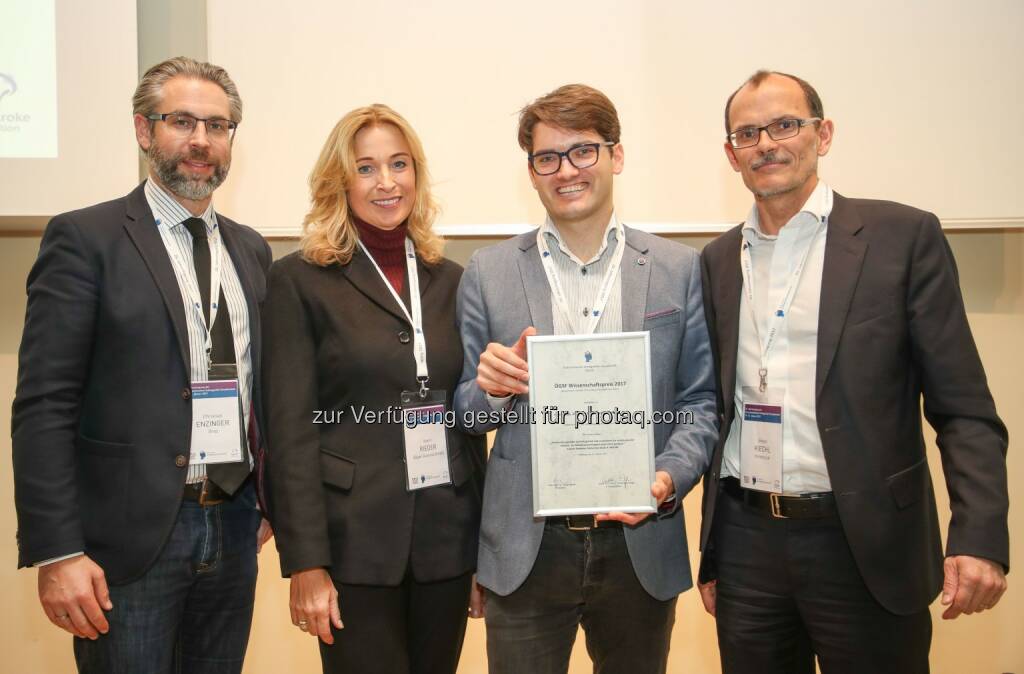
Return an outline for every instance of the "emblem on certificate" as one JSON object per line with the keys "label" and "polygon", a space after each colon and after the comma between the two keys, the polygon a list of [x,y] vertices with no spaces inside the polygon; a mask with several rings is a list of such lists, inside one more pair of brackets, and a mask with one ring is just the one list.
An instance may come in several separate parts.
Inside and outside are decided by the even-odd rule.
{"label": "emblem on certificate", "polygon": [[650,490],[655,474],[649,333],[642,332],[583,335],[541,336],[527,338],[530,396],[532,411],[531,440],[534,516],[541,516],[614,512],[654,512],[657,507]]}

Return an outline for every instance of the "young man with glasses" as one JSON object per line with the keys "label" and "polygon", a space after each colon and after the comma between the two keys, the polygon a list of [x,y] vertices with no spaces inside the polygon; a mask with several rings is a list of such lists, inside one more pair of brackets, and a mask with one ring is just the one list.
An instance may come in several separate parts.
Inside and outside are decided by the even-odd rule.
{"label": "young man with glasses", "polygon": [[154,66],[143,77],[133,98],[135,134],[149,161],[150,177],[124,198],[56,216],[48,225],[28,281],[28,301],[12,424],[16,505],[19,525],[19,566],[37,566],[41,606],[52,623],[75,636],[74,652],[79,672],[114,674],[142,672],[241,672],[253,610],[257,550],[270,532],[257,507],[257,481],[262,455],[259,443],[259,312],[272,253],[260,234],[213,211],[212,194],[228,173],[234,131],[241,118],[241,99],[224,69],[179,56]]}
{"label": "young man with glasses", "polygon": [[[710,349],[702,308],[698,258],[694,250],[622,225],[613,209],[613,180],[625,167],[615,106],[599,91],[583,85],[566,85],[538,99],[520,111],[519,144],[527,154],[526,170],[548,214],[539,229],[474,253],[459,289],[458,318],[466,361],[454,404],[461,417],[474,419],[473,432],[497,431],[487,470],[478,562],[478,581],[483,589],[472,612],[486,617],[489,668],[492,673],[565,673],[578,626],[582,625],[597,672],[631,674],[664,673],[678,594],[691,586],[681,500],[706,470],[717,434]],[[671,420],[655,425],[655,478],[650,494],[660,507],[658,513],[535,518],[532,502],[530,424],[510,422],[529,414],[526,339],[529,335],[565,335],[649,330],[654,409]],[[689,409],[690,417],[671,414]]]}
{"label": "young man with glasses", "polygon": [[[817,161],[830,149],[834,130],[813,87],[795,76],[759,70],[730,97],[725,108],[727,158],[755,198],[747,221],[708,244],[702,255],[705,304],[721,388],[722,433],[705,486],[700,587],[706,610],[716,616],[723,670],[728,674],[814,673],[816,656],[822,672],[927,673],[931,630],[929,604],[941,590],[946,620],[994,607],[1005,590],[1008,561],[1006,431],[996,412],[967,320],[953,256],[935,215],[890,202],[845,198],[817,178]],[[921,423],[921,400],[926,418],[936,431],[953,513],[944,557]]]}

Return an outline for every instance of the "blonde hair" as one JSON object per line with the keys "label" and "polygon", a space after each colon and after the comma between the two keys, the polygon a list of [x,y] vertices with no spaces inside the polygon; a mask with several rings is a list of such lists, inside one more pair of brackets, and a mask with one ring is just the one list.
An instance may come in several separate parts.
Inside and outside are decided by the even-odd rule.
{"label": "blonde hair", "polygon": [[386,105],[375,104],[352,110],[339,121],[327,138],[309,178],[312,207],[303,220],[303,234],[300,244],[303,258],[316,265],[347,264],[357,248],[358,234],[347,200],[346,193],[356,172],[355,136],[363,128],[391,124],[401,132],[409,146],[415,170],[416,189],[412,208],[408,220],[408,235],[420,257],[427,263],[435,264],[442,259],[444,240],[432,230],[432,226],[439,210],[430,190],[430,180],[422,145],[414,130],[403,117]]}

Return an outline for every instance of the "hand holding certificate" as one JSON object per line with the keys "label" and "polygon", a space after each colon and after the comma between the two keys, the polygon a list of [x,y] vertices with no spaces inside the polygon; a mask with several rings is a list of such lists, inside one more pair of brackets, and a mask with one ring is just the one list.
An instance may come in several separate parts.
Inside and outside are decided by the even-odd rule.
{"label": "hand holding certificate", "polygon": [[530,390],[534,419],[531,429],[534,516],[603,513],[652,513],[657,507],[650,487],[655,480],[649,342],[647,332],[570,336],[530,337],[527,341]]}

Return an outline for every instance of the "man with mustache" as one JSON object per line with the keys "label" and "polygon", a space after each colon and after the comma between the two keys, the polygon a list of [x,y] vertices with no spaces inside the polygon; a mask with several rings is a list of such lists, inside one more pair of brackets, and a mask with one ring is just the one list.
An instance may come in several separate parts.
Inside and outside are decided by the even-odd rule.
{"label": "man with mustache", "polygon": [[[927,673],[931,633],[930,602],[941,592],[947,620],[993,608],[1005,590],[1008,564],[1007,432],[996,411],[967,320],[952,253],[935,215],[893,202],[845,198],[817,178],[817,162],[831,147],[834,129],[814,88],[800,77],[759,70],[730,97],[725,108],[727,158],[755,198],[747,220],[706,246],[702,255],[705,311],[716,355],[723,432],[705,481],[700,588],[706,609],[716,617],[723,670],[727,674],[814,673],[816,656],[822,672]],[[922,433],[921,402],[925,417],[936,431],[952,509],[945,552],[941,548],[939,523]]]}
{"label": "man with mustache", "polygon": [[270,531],[257,506],[257,480],[262,457],[259,441],[259,311],[272,254],[260,234],[215,212],[210,199],[229,171],[233,138],[243,110],[237,88],[223,68],[180,56],[153,66],[141,80],[133,98],[135,135],[149,162],[149,178],[125,197],[54,217],[48,225],[28,281],[28,300],[12,424],[16,502],[19,527],[19,566],[37,566],[41,606],[52,623],[72,634],[78,671],[95,674],[150,672],[241,672],[251,622],[256,576],[256,552]]}

